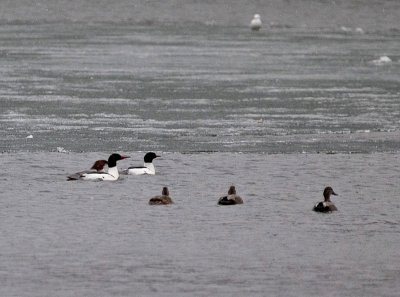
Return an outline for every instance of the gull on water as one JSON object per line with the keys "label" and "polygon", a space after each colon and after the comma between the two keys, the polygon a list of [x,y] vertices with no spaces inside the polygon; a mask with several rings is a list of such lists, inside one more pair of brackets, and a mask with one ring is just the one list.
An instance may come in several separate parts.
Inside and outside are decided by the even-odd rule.
{"label": "gull on water", "polygon": [[260,30],[262,25],[262,20],[261,22],[260,16],[259,14],[255,14],[252,19],[250,25],[251,30],[255,31],[259,31]]}

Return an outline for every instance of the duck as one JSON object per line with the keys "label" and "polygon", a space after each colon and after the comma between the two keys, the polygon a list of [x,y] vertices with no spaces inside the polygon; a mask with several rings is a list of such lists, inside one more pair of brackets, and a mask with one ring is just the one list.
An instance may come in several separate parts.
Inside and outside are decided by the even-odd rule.
{"label": "duck", "polygon": [[260,30],[262,25],[262,20],[261,22],[260,16],[259,14],[255,14],[252,19],[250,25],[251,30],[255,31],[259,31]]}
{"label": "duck", "polygon": [[328,212],[337,211],[337,207],[331,202],[330,197],[332,195],[338,196],[330,186],[327,186],[324,190],[323,194],[324,198],[324,201],[318,202],[313,208],[314,211],[319,212],[324,212],[324,213]]}
{"label": "duck", "polygon": [[236,194],[236,189],[233,185],[229,188],[227,196],[220,197],[218,201],[218,204],[221,205],[230,205],[243,204],[243,201],[241,197]]}
{"label": "duck", "polygon": [[123,171],[124,174],[133,175],[146,175],[144,174],[151,175],[155,175],[155,168],[153,162],[154,159],[160,157],[160,156],[153,152],[149,152],[145,154],[144,159],[144,165],[142,166],[133,166]]}
{"label": "duck", "polygon": [[108,171],[106,172],[98,172],[84,173],[80,176],[82,180],[97,181],[114,181],[119,179],[119,174],[117,166],[117,161],[125,159],[131,157],[127,156],[121,155],[117,153],[114,153],[109,156],[107,163],[108,163]]}
{"label": "duck", "polygon": [[154,197],[149,200],[149,205],[162,205],[173,204],[173,202],[170,196],[169,197],[169,192],[168,187],[163,187],[161,195],[158,195]]}
{"label": "duck", "polygon": [[105,172],[104,169],[105,165],[109,164],[108,163],[107,160],[99,160],[95,161],[91,168],[88,170],[83,171],[72,174],[67,177],[67,179],[68,181],[77,180],[81,179],[83,174],[88,173],[101,173]]}

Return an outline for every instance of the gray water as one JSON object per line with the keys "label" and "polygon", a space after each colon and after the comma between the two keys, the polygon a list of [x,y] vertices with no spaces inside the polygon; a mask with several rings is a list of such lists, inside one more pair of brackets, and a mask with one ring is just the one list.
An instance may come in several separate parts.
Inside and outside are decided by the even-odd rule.
{"label": "gray water", "polygon": [[[192,154],[166,153],[155,161],[157,176],[125,176],[116,182],[66,182],[66,175],[104,154],[22,153],[16,154],[1,154],[2,168],[9,168],[8,175],[0,180],[2,190],[1,209],[1,237],[0,296],[397,296],[399,287],[399,206],[398,198],[399,154],[378,154],[336,155],[301,154],[211,153]],[[314,204],[322,199],[322,191],[325,184],[330,184],[338,194],[333,199],[340,211],[330,214],[314,213],[311,209]],[[218,197],[224,194],[233,183],[244,200],[244,205],[228,207],[217,206]],[[168,206],[148,206],[148,199],[160,193],[163,185],[168,185],[175,204]],[[121,168],[133,163],[128,159],[120,162]]]}
{"label": "gray water", "polygon": [[[233,1],[45,1],[35,2],[18,0],[0,2],[0,152],[0,161],[5,174],[0,180],[0,296],[374,296],[397,296],[400,289],[398,195],[400,132],[400,3],[396,1],[248,1],[244,3]],[[116,182],[66,182],[67,175],[90,167],[95,159],[106,159],[112,151],[127,154],[133,158],[118,162],[121,169],[142,163],[146,151],[155,151],[163,157],[155,161],[157,174],[153,176],[124,176]],[[323,215],[311,212],[312,206],[321,199],[325,185],[331,185],[340,196],[333,197],[339,212]],[[216,202],[231,184],[235,185],[245,204],[235,207],[217,207]],[[147,203],[167,185],[176,204],[166,207],[150,207]],[[265,25],[260,32],[250,32],[248,25],[254,12],[260,14]]]}
{"label": "gray water", "polygon": [[[381,10],[371,14],[368,25],[362,16],[357,26],[357,9],[347,8],[346,12],[354,14],[352,23],[341,21],[344,11],[338,10],[337,23],[315,23],[316,19],[304,18],[304,22],[296,23],[290,18],[264,17],[265,27],[261,32],[251,32],[248,27],[249,13],[242,23],[227,20],[219,25],[206,18],[201,21],[192,18],[193,11],[188,8],[186,17],[162,22],[167,14],[157,3],[150,7],[154,14],[152,22],[132,8],[133,19],[119,18],[108,20],[100,8],[74,11],[75,19],[53,20],[56,16],[34,6],[22,6],[21,9],[38,9],[12,21],[4,16],[0,33],[1,81],[0,150],[5,151],[45,151],[63,147],[70,152],[127,150],[265,152],[273,153],[334,151],[349,152],[399,151],[400,106],[399,95],[400,65],[400,17],[388,23],[391,15],[400,10],[397,2],[385,1]],[[114,13],[125,9],[125,1],[107,8]],[[387,55],[393,62],[380,65],[372,62]],[[65,3],[58,8],[64,12],[71,8]],[[314,1],[306,2],[303,7],[314,7]],[[271,7],[260,7],[259,12],[267,11]],[[32,19],[32,13],[40,12],[37,19]],[[379,19],[383,20],[379,27],[374,25]],[[357,33],[356,28],[361,28],[365,33]],[[89,11],[99,15],[88,17]],[[27,142],[25,138],[30,135],[34,137]],[[290,15],[289,11],[282,9],[282,13]],[[214,4],[221,10],[227,7]]]}

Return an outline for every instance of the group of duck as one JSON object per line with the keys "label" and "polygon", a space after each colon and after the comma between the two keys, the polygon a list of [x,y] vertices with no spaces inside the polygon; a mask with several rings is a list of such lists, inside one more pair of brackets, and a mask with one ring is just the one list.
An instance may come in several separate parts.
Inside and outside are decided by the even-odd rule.
{"label": "group of duck", "polygon": [[[146,174],[151,175],[155,175],[155,168],[152,161],[160,156],[152,152],[148,152],[144,157],[144,166],[138,166],[130,167],[120,172],[117,167],[117,161],[125,159],[130,158],[129,156],[122,155],[115,153],[109,156],[108,160],[97,160],[89,170],[82,171],[68,176],[66,180],[77,180],[100,181],[114,181],[119,179],[120,174],[133,175],[144,175]],[[108,170],[106,172],[105,168],[106,164],[108,166]]]}
{"label": "group of duck", "polygon": [[[68,176],[66,179],[70,181],[75,180],[98,181],[113,181],[118,180],[120,174],[133,175],[155,175],[155,167],[152,161],[160,156],[153,152],[147,152],[144,157],[144,166],[132,166],[120,172],[117,167],[117,161],[129,158],[129,156],[122,155],[115,153],[109,156],[108,160],[97,160],[89,170],[82,171]],[[314,211],[319,212],[329,212],[336,211],[337,209],[330,199],[331,195],[337,195],[332,188],[329,186],[325,188],[323,193],[324,201],[318,202],[313,208]],[[219,198],[218,203],[220,205],[230,205],[243,204],[243,200],[236,192],[236,188],[232,185],[229,189],[227,195]],[[173,201],[169,195],[168,187],[163,187],[161,194],[154,197],[149,200],[149,205],[161,205],[172,204]],[[108,171],[104,170],[106,165],[108,166]]]}

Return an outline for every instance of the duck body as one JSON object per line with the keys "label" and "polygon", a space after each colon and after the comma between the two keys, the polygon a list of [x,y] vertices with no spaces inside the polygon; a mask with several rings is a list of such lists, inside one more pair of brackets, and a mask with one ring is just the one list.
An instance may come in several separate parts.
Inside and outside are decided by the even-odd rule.
{"label": "duck body", "polygon": [[261,22],[260,16],[259,14],[255,14],[252,19],[250,25],[251,30],[255,31],[259,31],[260,30],[262,25],[262,20]]}
{"label": "duck body", "polygon": [[156,171],[155,170],[154,164],[152,162],[155,158],[160,157],[153,152],[148,152],[144,157],[144,164],[145,165],[141,166],[130,167],[124,171],[125,174],[132,175],[146,175],[144,174],[151,175],[155,175]]}
{"label": "duck body", "polygon": [[235,186],[231,186],[228,191],[228,195],[220,197],[218,201],[218,205],[230,205],[243,204],[243,202],[242,198],[238,195],[237,196]]}
{"label": "duck body", "polygon": [[173,204],[172,198],[169,195],[169,191],[167,187],[164,187],[161,194],[154,197],[149,200],[149,205],[162,205]]}
{"label": "duck body", "polygon": [[331,202],[325,202],[323,201],[318,203],[314,206],[313,210],[317,212],[324,212],[324,213],[328,212],[337,211],[337,209],[335,205]]}
{"label": "duck body", "polygon": [[326,187],[324,190],[323,194],[324,198],[324,201],[318,202],[318,203],[314,205],[313,210],[317,212],[327,213],[328,212],[336,211],[338,210],[336,206],[331,202],[330,197],[332,195],[338,196],[336,195],[339,195],[335,193],[331,187]]}
{"label": "duck body", "polygon": [[119,154],[111,154],[108,160],[108,166],[109,168],[107,172],[96,172],[84,173],[81,178],[82,180],[95,181],[113,181],[118,180],[119,176],[119,172],[117,166],[117,161],[129,158],[129,156],[123,156]]}
{"label": "duck body", "polygon": [[105,172],[104,167],[109,163],[105,160],[97,160],[89,170],[87,170],[75,173],[68,176],[67,179],[69,181],[82,179],[82,177],[84,174],[93,173],[103,173]]}
{"label": "duck body", "polygon": [[155,168],[153,164],[154,163],[144,163],[144,166],[133,167],[129,167],[124,173],[130,175],[155,175]]}

